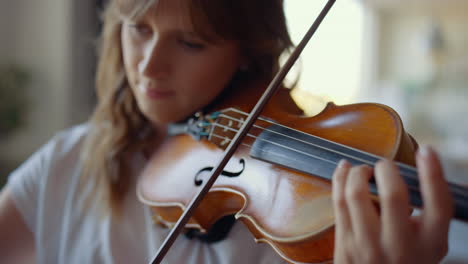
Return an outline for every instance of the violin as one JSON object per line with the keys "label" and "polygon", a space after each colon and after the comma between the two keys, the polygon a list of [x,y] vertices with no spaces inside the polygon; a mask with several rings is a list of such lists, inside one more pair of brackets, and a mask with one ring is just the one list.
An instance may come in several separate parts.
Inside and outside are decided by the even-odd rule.
{"label": "violin", "polygon": [[[331,185],[327,180],[312,176],[319,174],[331,177],[334,168],[340,159],[353,157],[354,162],[358,162],[357,153],[362,154],[358,149],[384,157],[413,164],[412,154],[415,149],[410,139],[404,132],[397,115],[387,107],[373,104],[348,105],[340,107],[330,104],[317,116],[306,118],[296,114],[298,110],[285,103],[291,101],[287,90],[282,90],[267,106],[261,118],[256,123],[194,213],[187,226],[206,232],[217,220],[226,215],[233,214],[248,227],[257,241],[268,243],[289,262],[316,263],[331,259],[333,251],[333,226],[334,220],[331,197]],[[187,128],[190,133],[171,136],[151,157],[138,185],[138,194],[141,201],[150,206],[161,222],[169,226],[175,223],[219,158],[252,107],[250,103],[256,97],[249,93],[244,93],[223,104],[217,111],[190,121]]]}
{"label": "violin", "polygon": [[[330,180],[334,170],[340,160],[345,159],[353,165],[365,164],[371,166],[383,158],[396,161],[400,172],[407,184],[412,206],[422,206],[414,158],[417,145],[413,138],[405,131],[401,119],[393,109],[382,104],[364,103],[338,106],[330,102],[322,112],[312,117],[304,117],[301,110],[295,105],[287,89],[280,87],[267,103],[264,97],[265,85],[258,84],[226,92],[216,103],[184,123],[171,126],[169,130],[170,137],[164,141],[153,154],[139,179],[137,191],[140,200],[151,207],[159,222],[174,228],[162,246],[173,243],[175,234],[185,227],[207,232],[221,217],[234,214],[236,218],[245,224],[257,242],[268,243],[282,258],[291,263],[321,263],[333,260],[334,222]],[[455,216],[462,219],[468,219],[468,205],[464,188],[450,184],[456,205]],[[161,249],[153,263],[159,263],[168,249]],[[375,182],[370,181],[370,191],[376,195],[378,191]],[[251,118],[252,113],[257,113],[258,118]],[[259,101],[264,102],[259,111]]]}
{"label": "violin", "polygon": [[[338,162],[344,158],[354,165],[365,164],[371,166],[381,158],[395,160],[409,187],[410,199],[413,205],[421,206],[421,198],[418,188],[414,157],[416,143],[404,129],[398,114],[389,107],[381,104],[366,103],[338,106],[331,103],[318,115],[311,117],[303,117],[289,95],[289,90],[283,88],[270,101],[257,121],[194,213],[187,226],[207,232],[220,217],[232,214],[246,225],[257,241],[270,244],[289,263],[316,263],[331,260],[333,256],[334,218],[331,197],[331,176]],[[262,89],[248,90],[234,96],[227,95],[217,110],[205,115],[199,115],[175,130],[181,130],[187,132],[170,137],[151,157],[138,185],[138,193],[140,200],[149,205],[162,223],[168,226],[173,226],[210,172],[250,111]],[[467,217],[468,210],[457,214]],[[372,191],[376,194],[375,184],[371,183]]]}

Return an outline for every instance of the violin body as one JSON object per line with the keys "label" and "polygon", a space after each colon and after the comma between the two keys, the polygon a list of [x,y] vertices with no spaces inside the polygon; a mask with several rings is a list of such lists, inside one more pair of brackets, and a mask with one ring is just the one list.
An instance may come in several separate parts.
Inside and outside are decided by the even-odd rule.
{"label": "violin body", "polygon": [[[305,118],[289,96],[289,90],[283,89],[276,94],[263,111],[262,116],[251,130],[199,206],[190,220],[187,227],[206,231],[223,216],[233,214],[246,225],[257,241],[270,244],[278,254],[291,263],[319,263],[333,260],[334,222],[330,180],[314,175],[314,160],[300,158],[303,151],[290,150],[297,143],[290,143],[286,136],[296,134],[312,135],[324,141],[375,155],[413,165],[416,144],[404,130],[402,123],[396,112],[384,105],[367,103],[338,106],[331,103],[318,115]],[[138,195],[141,200],[152,207],[159,221],[170,227],[175,223],[197,191],[201,182],[208,177],[212,168],[223,155],[223,151],[242,123],[245,113],[249,113],[263,90],[254,90],[239,93],[234,97],[227,95],[213,108],[213,112],[221,111],[214,118],[207,120],[209,135],[199,140],[190,135],[177,135],[168,138],[153,154],[138,183]],[[276,126],[288,129],[285,138],[276,140],[274,133],[267,140],[264,131]],[[262,156],[263,149],[272,149],[269,156]],[[285,162],[274,162],[274,155]],[[260,154],[252,154],[254,149]]]}

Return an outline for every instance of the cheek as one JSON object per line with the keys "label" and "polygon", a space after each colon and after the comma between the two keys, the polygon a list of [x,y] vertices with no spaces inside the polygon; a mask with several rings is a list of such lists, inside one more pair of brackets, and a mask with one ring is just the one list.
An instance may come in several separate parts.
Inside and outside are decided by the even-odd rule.
{"label": "cheek", "polygon": [[237,66],[238,64],[233,60],[230,61],[230,63],[226,63],[226,60],[217,60],[201,65],[194,65],[195,69],[196,69],[191,76],[189,82],[194,86],[191,86],[193,92],[201,93],[205,93],[216,94],[220,92],[228,85],[238,68]]}

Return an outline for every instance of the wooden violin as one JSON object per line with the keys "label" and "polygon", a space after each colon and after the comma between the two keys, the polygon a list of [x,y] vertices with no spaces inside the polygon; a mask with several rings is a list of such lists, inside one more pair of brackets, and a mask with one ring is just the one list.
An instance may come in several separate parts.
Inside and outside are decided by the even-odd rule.
{"label": "wooden violin", "polygon": [[[217,220],[227,215],[235,214],[236,218],[245,224],[258,242],[268,243],[282,257],[290,263],[319,263],[333,260],[334,218],[331,196],[331,176],[338,162],[344,158],[354,165],[365,164],[372,166],[381,158],[391,159],[397,162],[400,172],[407,184],[412,205],[422,206],[414,158],[416,143],[405,130],[398,114],[389,107],[381,104],[366,103],[338,106],[331,103],[318,115],[311,117],[304,117],[291,98],[288,90],[280,88],[268,103],[264,93],[265,85],[254,85],[228,92],[207,112],[198,114],[185,123],[172,126],[170,130],[171,137],[167,138],[151,157],[139,180],[138,195],[141,201],[151,206],[159,221],[173,228],[153,263],[159,263],[180,230],[185,227],[196,228],[203,232],[209,230]],[[464,196],[467,192],[461,187],[450,185],[456,202],[456,216],[468,220],[468,206]],[[271,83],[267,92],[277,89],[285,72]],[[377,194],[376,183],[370,182],[371,193]],[[332,0],[327,7],[331,8]]]}
{"label": "wooden violin", "polygon": [[[404,130],[397,114],[386,106],[374,104],[361,104],[342,106],[329,105],[318,115],[308,118],[298,115],[298,109],[294,109],[287,90],[282,90],[272,100],[240,146],[189,221],[189,227],[207,231],[219,218],[232,213],[246,225],[258,241],[269,243],[283,257],[290,262],[314,263],[332,259],[333,249],[333,231],[334,219],[331,198],[331,185],[329,180],[338,161],[344,158],[355,164],[373,164],[377,159],[376,155],[390,159],[413,164],[414,144]],[[161,221],[170,227],[176,222],[211,170],[251,109],[258,96],[252,96],[253,93],[243,93],[243,97],[236,94],[235,102],[226,102],[219,110],[191,121],[186,128],[189,133],[170,137],[151,158],[138,186],[140,199],[151,206]]]}

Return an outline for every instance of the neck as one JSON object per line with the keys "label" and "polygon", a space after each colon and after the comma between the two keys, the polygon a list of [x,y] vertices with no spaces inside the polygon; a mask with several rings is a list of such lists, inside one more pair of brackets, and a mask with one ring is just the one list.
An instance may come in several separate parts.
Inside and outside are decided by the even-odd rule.
{"label": "neck", "polygon": [[148,141],[146,145],[143,149],[143,154],[146,159],[149,159],[152,154],[158,149],[160,145],[164,142],[167,137],[167,124],[163,124],[165,125],[153,125],[153,132],[151,137]]}

